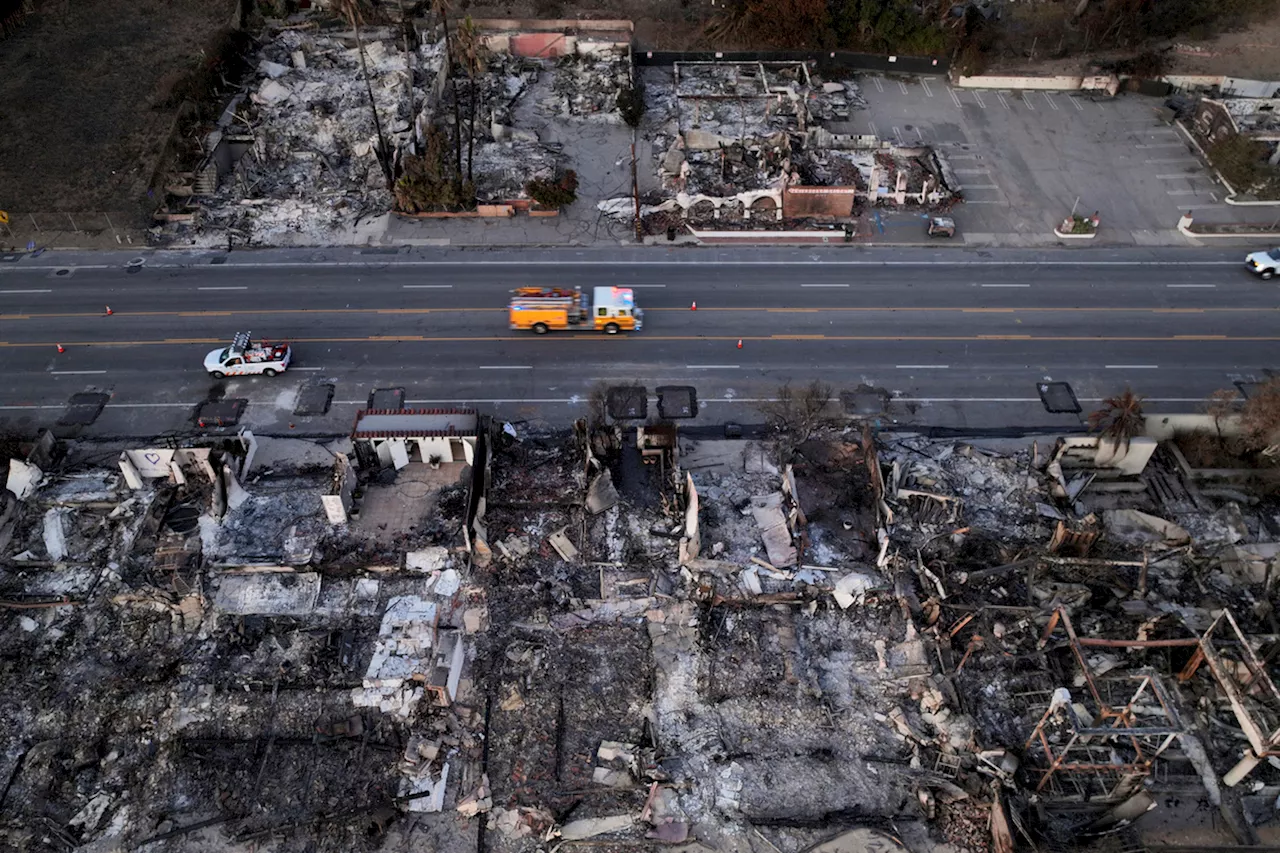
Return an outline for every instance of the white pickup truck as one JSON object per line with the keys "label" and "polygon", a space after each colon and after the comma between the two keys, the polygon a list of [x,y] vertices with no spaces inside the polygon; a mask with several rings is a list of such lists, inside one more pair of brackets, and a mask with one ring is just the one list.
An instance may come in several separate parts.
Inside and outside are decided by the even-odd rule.
{"label": "white pickup truck", "polygon": [[213,378],[220,379],[230,376],[262,375],[272,377],[287,370],[292,356],[291,348],[287,343],[271,344],[253,341],[250,332],[242,332],[235,335],[230,346],[208,353],[204,360],[204,367]]}

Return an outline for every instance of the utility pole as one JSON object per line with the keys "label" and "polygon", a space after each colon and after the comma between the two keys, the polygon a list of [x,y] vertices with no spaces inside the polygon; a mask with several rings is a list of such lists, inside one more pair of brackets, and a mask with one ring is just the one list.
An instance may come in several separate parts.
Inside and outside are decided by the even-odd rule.
{"label": "utility pole", "polygon": [[636,146],[634,140],[631,145],[631,172],[634,207],[634,226],[637,243],[643,243],[643,238],[641,217],[640,210],[640,203],[638,193],[638,185],[636,151]]}

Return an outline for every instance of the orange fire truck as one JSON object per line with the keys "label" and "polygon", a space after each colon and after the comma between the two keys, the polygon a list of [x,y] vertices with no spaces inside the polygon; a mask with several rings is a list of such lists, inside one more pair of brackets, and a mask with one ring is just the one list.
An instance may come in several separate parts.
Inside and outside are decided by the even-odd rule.
{"label": "orange fire truck", "polygon": [[643,311],[636,306],[632,289],[604,286],[593,288],[593,299],[588,300],[580,288],[557,288],[523,287],[513,290],[509,306],[509,327],[514,330],[531,330],[537,334],[545,334],[553,330],[592,330],[614,335],[622,331],[639,331],[642,327]]}

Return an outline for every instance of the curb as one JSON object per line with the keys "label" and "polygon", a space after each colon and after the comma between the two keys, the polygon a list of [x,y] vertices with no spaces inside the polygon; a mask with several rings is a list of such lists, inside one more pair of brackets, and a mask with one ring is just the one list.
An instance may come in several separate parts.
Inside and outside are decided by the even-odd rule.
{"label": "curb", "polygon": [[1055,226],[1053,233],[1058,237],[1064,239],[1094,239],[1097,235],[1097,231],[1083,234],[1070,233],[1070,232],[1065,233],[1059,230]]}

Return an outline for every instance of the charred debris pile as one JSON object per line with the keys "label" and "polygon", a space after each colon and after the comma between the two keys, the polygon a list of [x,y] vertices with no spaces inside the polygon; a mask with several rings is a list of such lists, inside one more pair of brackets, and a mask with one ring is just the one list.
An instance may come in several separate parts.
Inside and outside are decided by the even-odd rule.
{"label": "charred debris pile", "polygon": [[1141,441],[1123,449],[1092,438],[963,441],[876,434],[860,426],[818,429],[802,441],[691,438],[665,422],[628,427],[603,423],[544,433],[478,418],[470,435],[346,439],[326,445],[240,434],[148,449],[59,444],[46,436],[8,462],[0,558],[0,699],[11,712],[0,768],[0,844],[22,850],[455,850],[518,851],[696,845],[709,850],[910,849],[1009,850],[1154,843],[1191,831],[1215,844],[1265,841],[1276,831],[1280,698],[1272,679],[1280,632],[1273,609],[1278,505],[1265,484],[1204,485],[1174,448]]}

